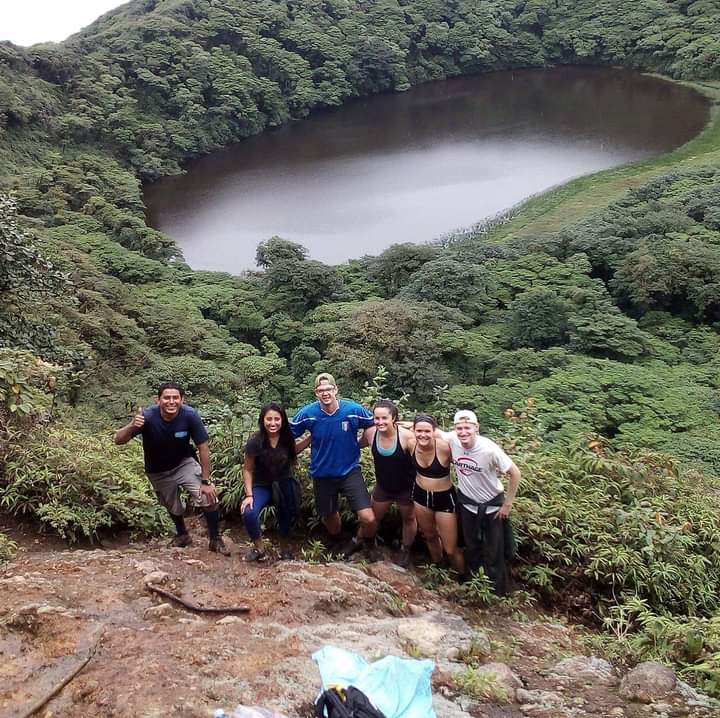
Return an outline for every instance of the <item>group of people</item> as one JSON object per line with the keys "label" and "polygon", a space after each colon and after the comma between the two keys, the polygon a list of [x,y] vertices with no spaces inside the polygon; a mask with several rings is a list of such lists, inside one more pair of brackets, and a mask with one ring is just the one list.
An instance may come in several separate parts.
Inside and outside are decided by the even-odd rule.
{"label": "group of people", "polygon": [[[294,470],[298,454],[310,445],[311,452],[309,473],[312,479],[315,508],[327,530],[330,547],[347,557],[363,549],[370,561],[382,557],[376,542],[377,526],[394,503],[398,507],[403,527],[397,563],[408,567],[418,528],[433,562],[440,564],[446,560],[461,578],[482,568],[499,596],[508,592],[508,557],[513,541],[509,518],[520,480],[520,471],[499,445],[479,434],[477,416],[469,409],[455,413],[452,432],[442,431],[431,416],[419,413],[412,422],[400,422],[396,405],[381,398],[370,411],[355,401],[340,398],[334,376],[321,372],[314,381],[315,401],[301,408],[290,420],[282,406],[273,402],[261,408],[257,431],[247,440],[243,470],[244,496],[241,505],[242,520],[254,546],[245,557],[249,561],[263,561],[267,556],[261,530],[260,513],[272,502],[276,507],[281,559],[294,558],[289,539],[298,511],[298,491]],[[142,435],[146,473],[161,503],[166,507],[177,529],[172,545],[183,547],[192,543],[183,518],[185,508],[179,491],[184,488],[193,503],[203,510],[208,526],[209,550],[230,555],[220,533],[217,495],[211,480],[207,432],[197,411],[184,403],[184,390],[176,383],[165,383],[159,386],[156,405],[139,410],[129,423],[114,434],[115,444],[125,444],[135,436]],[[357,534],[345,545],[341,545],[340,495],[345,497],[358,522]],[[360,468],[360,448],[371,447],[376,482],[370,495]],[[508,474],[507,492],[498,474]],[[454,464],[458,487],[450,475]]]}

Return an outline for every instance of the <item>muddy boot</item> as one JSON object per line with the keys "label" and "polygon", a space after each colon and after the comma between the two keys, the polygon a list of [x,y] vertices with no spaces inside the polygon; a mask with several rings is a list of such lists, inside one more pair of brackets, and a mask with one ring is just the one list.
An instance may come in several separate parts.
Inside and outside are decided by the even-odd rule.
{"label": "muddy boot", "polygon": [[365,549],[365,555],[368,561],[372,563],[384,560],[384,554],[381,548],[377,544],[374,540],[367,540],[364,547]]}
{"label": "muddy boot", "polygon": [[169,547],[175,547],[184,548],[189,546],[192,544],[192,540],[191,536],[187,533],[183,533],[175,536],[169,543]]}
{"label": "muddy boot", "polygon": [[208,549],[212,552],[218,553],[224,556],[229,556],[232,554],[224,542],[223,538],[218,536],[218,537],[210,539]]}
{"label": "muddy boot", "polygon": [[347,560],[353,555],[364,548],[364,544],[362,540],[359,540],[355,537],[353,537],[343,546],[339,550],[341,557]]}

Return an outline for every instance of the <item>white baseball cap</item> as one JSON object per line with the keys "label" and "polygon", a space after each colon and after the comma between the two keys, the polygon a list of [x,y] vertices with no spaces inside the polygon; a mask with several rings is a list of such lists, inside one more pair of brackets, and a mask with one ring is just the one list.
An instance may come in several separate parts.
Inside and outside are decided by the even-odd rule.
{"label": "white baseball cap", "polygon": [[468,422],[479,426],[479,423],[476,414],[470,410],[465,409],[459,411],[454,414],[453,424],[457,424],[463,422]]}

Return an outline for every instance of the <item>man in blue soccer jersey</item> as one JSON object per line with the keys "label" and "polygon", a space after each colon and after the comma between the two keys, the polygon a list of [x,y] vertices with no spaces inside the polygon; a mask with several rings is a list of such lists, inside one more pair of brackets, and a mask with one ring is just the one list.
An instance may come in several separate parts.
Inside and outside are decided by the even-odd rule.
{"label": "man in blue soccer jersey", "polygon": [[338,399],[338,390],[334,377],[327,373],[320,373],[315,380],[316,401],[301,408],[290,422],[291,429],[296,438],[308,431],[311,435],[311,455],[310,474],[313,482],[316,511],[322,519],[333,543],[341,537],[341,519],[338,509],[338,499],[341,494],[346,497],[362,528],[362,540],[353,539],[344,552],[346,556],[365,546],[369,559],[374,560],[381,557],[375,545],[376,523],[366,485],[360,469],[360,450],[357,431],[373,425],[372,413],[356,402],[345,399]]}
{"label": "man in blue soccer jersey", "polygon": [[135,436],[142,435],[146,474],[161,503],[166,507],[175,525],[177,534],[170,545],[183,548],[190,545],[192,541],[184,521],[185,505],[178,491],[183,488],[189,495],[193,504],[202,508],[207,522],[209,539],[209,550],[226,556],[231,555],[219,533],[219,516],[217,495],[210,479],[210,456],[208,446],[208,435],[199,413],[191,407],[184,404],[184,391],[179,384],[168,382],[160,385],[155,405],[139,410],[130,423],[115,432],[113,441],[119,445],[126,444]]}

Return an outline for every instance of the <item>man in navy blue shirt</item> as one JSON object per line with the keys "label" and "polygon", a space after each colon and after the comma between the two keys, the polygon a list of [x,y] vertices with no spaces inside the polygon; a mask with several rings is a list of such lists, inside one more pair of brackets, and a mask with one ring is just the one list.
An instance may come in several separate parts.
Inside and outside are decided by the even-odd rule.
{"label": "man in navy blue shirt", "polygon": [[119,445],[125,444],[138,435],[142,436],[144,454],[145,472],[162,504],[166,507],[175,525],[177,534],[170,545],[184,548],[192,543],[184,521],[185,505],[179,492],[182,487],[189,495],[194,505],[202,508],[208,525],[209,550],[226,556],[231,555],[219,533],[219,516],[217,496],[213,485],[210,480],[210,458],[208,446],[208,435],[199,413],[194,409],[184,404],[184,391],[180,385],[170,382],[159,385],[156,405],[139,410],[130,423],[118,430],[114,436],[114,442]]}
{"label": "man in navy blue shirt", "polygon": [[[380,558],[375,545],[376,523],[369,495],[360,468],[360,451],[358,439],[358,431],[373,425],[373,415],[365,408],[352,400],[338,399],[336,381],[330,373],[320,373],[315,380],[315,394],[318,400],[301,408],[290,422],[290,427],[296,439],[308,430],[311,435],[311,453],[310,474],[313,482],[316,511],[322,519],[334,544],[339,539],[342,527],[338,506],[338,495],[345,496],[361,525],[365,546],[371,559]],[[347,556],[363,546],[354,540],[344,552]]]}

